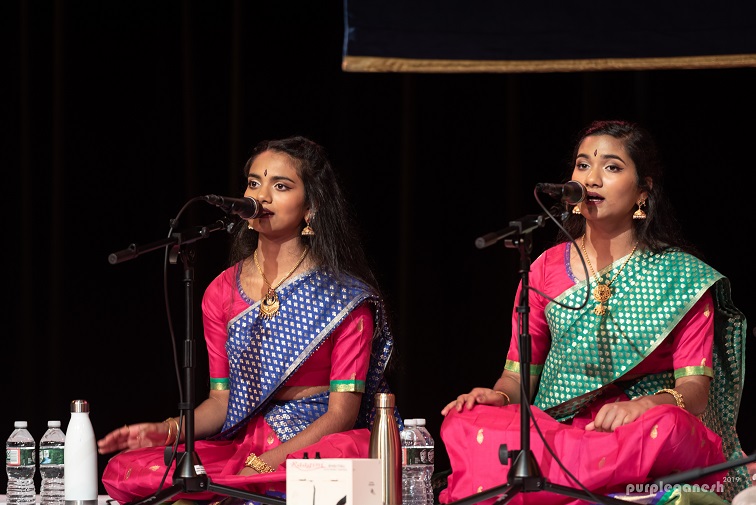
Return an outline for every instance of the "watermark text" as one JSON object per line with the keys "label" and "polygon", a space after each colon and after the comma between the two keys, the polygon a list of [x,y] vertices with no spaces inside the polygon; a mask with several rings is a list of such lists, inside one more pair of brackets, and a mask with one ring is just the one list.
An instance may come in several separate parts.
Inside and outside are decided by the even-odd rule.
{"label": "watermark text", "polygon": [[674,489],[678,489],[685,492],[714,492],[720,494],[724,492],[724,485],[720,482],[708,485],[706,484],[670,484],[658,483],[628,484],[626,487],[626,494],[636,493],[653,494],[660,492],[668,492]]}

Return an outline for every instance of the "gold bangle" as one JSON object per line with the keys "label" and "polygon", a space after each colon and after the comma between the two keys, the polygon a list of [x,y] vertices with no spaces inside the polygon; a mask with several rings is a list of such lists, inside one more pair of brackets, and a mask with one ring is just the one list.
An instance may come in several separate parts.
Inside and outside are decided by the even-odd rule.
{"label": "gold bangle", "polygon": [[667,393],[673,396],[676,404],[679,407],[685,409],[685,405],[683,395],[677,391],[673,389],[661,389],[654,394],[657,395]]}
{"label": "gold bangle", "polygon": [[506,399],[506,402],[505,406],[511,404],[511,400],[510,398],[505,392],[497,390],[493,390],[495,393],[500,395]]}
{"label": "gold bangle", "polygon": [[[173,436],[173,427],[171,422],[176,420],[170,417],[162,422],[168,424],[168,433],[164,445],[171,445],[176,440],[177,436]],[[176,432],[178,432],[178,424],[176,421]]]}
{"label": "gold bangle", "polygon": [[172,417],[168,418],[175,424],[175,429],[176,433],[174,441],[180,441],[181,435],[179,422],[176,418]]}
{"label": "gold bangle", "polygon": [[246,459],[244,463],[245,466],[253,469],[260,474],[267,473],[271,473],[276,470],[273,468],[264,461],[258,457],[254,453],[250,453]]}

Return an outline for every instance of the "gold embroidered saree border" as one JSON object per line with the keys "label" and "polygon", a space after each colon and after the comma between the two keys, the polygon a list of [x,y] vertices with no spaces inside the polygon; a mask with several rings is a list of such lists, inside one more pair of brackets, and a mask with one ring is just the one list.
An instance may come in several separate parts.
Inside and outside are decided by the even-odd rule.
{"label": "gold embroidered saree border", "polygon": [[[505,363],[504,369],[515,373],[520,373],[521,366],[520,362],[515,361],[507,359]],[[542,364],[530,364],[530,376],[540,375],[543,369],[544,365]]]}
{"label": "gold embroidered saree border", "polygon": [[210,378],[210,390],[229,390],[230,388],[229,382],[229,378]]}
{"label": "gold embroidered saree border", "polygon": [[365,392],[365,381],[357,380],[332,380],[330,383],[330,392],[357,392],[361,393]]}
{"label": "gold embroidered saree border", "polygon": [[711,367],[703,366],[689,366],[675,369],[674,374],[674,378],[676,379],[687,376],[703,375],[712,378],[714,377],[714,371]]}

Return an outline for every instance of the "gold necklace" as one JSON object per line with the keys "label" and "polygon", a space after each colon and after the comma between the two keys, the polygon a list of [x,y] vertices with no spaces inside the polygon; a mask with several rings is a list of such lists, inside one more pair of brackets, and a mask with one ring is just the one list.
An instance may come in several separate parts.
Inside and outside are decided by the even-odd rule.
{"label": "gold necklace", "polygon": [[309,247],[305,247],[302,255],[292,269],[274,286],[268,281],[261,266],[258,261],[257,254],[257,248],[254,252],[253,256],[254,262],[264,282],[269,286],[266,294],[261,301],[260,306],[260,313],[263,318],[269,319],[275,316],[279,311],[280,303],[275,290],[286,280],[290,277],[293,273],[303,262],[309,251]]}
{"label": "gold necklace", "polygon": [[612,294],[611,285],[617,278],[632,257],[638,245],[637,240],[630,253],[617,272],[611,280],[605,284],[599,282],[600,278],[590,262],[585,246],[585,235],[582,236],[581,247],[586,261],[596,280],[597,284],[592,293],[595,300],[600,303],[593,309],[594,314],[601,316],[605,315],[607,307],[604,303],[608,301]]}

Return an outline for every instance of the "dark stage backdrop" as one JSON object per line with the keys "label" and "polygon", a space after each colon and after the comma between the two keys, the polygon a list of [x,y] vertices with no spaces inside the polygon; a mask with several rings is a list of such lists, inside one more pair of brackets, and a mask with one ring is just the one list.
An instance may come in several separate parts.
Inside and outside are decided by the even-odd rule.
{"label": "dark stage backdrop", "polygon": [[[733,280],[733,299],[752,321],[756,319],[752,186],[756,75],[754,68],[506,74],[350,73],[341,71],[344,9],[338,1],[175,1],[3,2],[0,14],[3,53],[2,160],[6,197],[2,198],[5,295],[0,433],[7,438],[16,419],[26,419],[38,440],[50,418],[68,422],[70,400],[89,399],[97,437],[125,423],[163,419],[178,412],[178,387],[164,299],[164,252],[156,250],[113,266],[107,256],[134,243],[145,245],[166,238],[170,220],[194,197],[205,194],[242,195],[241,169],[253,145],[263,139],[302,133],[327,146],[362,227],[364,242],[389,303],[397,342],[390,378],[404,417],[425,417],[438,442],[437,470],[449,468],[439,433],[441,407],[475,385],[492,385],[503,367],[510,336],[510,313],[517,281],[518,254],[500,244],[480,251],[474,247],[475,238],[539,210],[532,193],[536,182],[561,182],[576,130],[594,118],[625,118],[643,121],[658,136],[669,170],[668,186],[685,232],[700,245],[710,263]],[[228,236],[218,231],[195,244],[192,320],[197,344],[196,401],[207,395],[208,375],[198,304],[206,284],[226,266]],[[182,266],[168,264],[166,280],[175,337],[182,350],[187,318]],[[754,451],[754,390],[750,356],[739,424],[746,452]],[[190,228],[215,222],[221,212],[203,203],[190,204],[180,223]],[[550,224],[534,232],[534,256],[551,243],[557,228]],[[612,36],[601,29],[584,36]]]}

